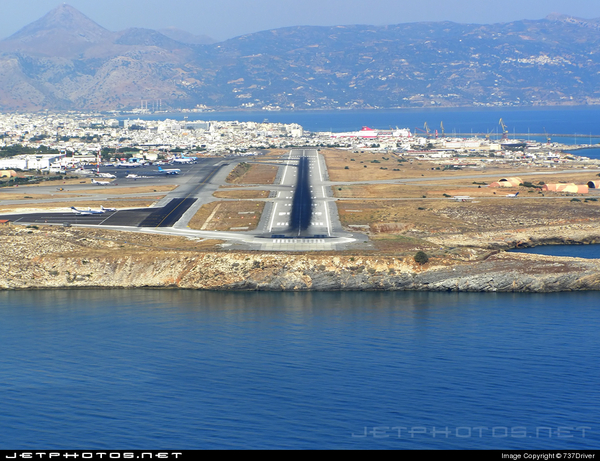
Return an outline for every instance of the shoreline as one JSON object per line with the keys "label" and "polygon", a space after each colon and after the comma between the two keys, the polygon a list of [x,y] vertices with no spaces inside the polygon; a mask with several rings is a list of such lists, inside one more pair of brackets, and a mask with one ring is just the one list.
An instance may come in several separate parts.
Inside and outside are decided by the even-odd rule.
{"label": "shoreline", "polygon": [[[189,289],[219,291],[357,291],[548,292],[600,290],[600,259],[589,259],[540,255],[505,251],[525,243],[531,246],[548,244],[548,238],[554,239],[553,243],[565,243],[565,233],[571,243],[600,242],[600,226],[591,224],[577,224],[541,230],[524,230],[486,235],[429,237],[429,241],[438,246],[443,239],[446,250],[421,266],[410,256],[372,254],[362,251],[319,254],[313,253],[293,254],[257,252],[167,249],[154,251],[132,246],[124,248],[115,240],[104,241],[82,229],[51,229],[42,227],[38,230],[12,228],[2,234],[3,240],[10,239],[16,252],[12,260],[4,257],[0,265],[0,290],[135,288],[166,289]],[[93,246],[86,250],[81,244]]]}

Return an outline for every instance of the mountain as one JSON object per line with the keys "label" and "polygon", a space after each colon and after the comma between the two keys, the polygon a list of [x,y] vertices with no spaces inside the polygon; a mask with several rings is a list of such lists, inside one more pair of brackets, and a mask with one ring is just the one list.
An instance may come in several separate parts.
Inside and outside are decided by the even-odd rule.
{"label": "mountain", "polygon": [[62,4],[38,20],[26,26],[0,43],[0,50],[18,51],[34,55],[72,57],[95,45],[110,41],[113,34],[96,23],[72,7],[66,4]]}
{"label": "mountain", "polygon": [[297,109],[490,106],[520,106],[590,104],[600,104],[600,21],[553,14],[542,20],[485,25],[438,22],[375,26],[289,27],[249,34],[218,43],[199,44],[190,35],[171,29],[162,31],[134,28],[118,32],[108,31],[70,6],[62,5],[0,43],[0,110],[75,109],[79,110],[128,109],[139,107],[141,101],[162,100],[162,107],[181,108],[199,105],[221,108],[270,108]]}
{"label": "mountain", "polygon": [[179,42],[189,44],[198,45],[212,44],[216,42],[211,37],[204,35],[195,35],[185,31],[172,27],[168,28],[162,29],[157,30],[162,34],[170,38]]}

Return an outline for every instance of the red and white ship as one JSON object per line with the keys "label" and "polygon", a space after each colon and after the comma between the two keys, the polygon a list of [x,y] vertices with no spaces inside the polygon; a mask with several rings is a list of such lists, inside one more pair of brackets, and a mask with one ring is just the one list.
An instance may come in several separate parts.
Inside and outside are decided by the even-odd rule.
{"label": "red and white ship", "polygon": [[350,132],[336,133],[332,133],[331,138],[363,138],[367,139],[386,138],[410,138],[412,135],[409,129],[400,129],[396,128],[395,130],[381,130],[373,129],[364,125],[360,131]]}

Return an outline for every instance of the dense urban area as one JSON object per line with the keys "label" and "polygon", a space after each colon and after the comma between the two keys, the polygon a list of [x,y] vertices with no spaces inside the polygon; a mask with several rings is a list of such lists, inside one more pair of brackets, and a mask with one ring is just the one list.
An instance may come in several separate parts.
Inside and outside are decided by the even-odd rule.
{"label": "dense urban area", "polygon": [[[574,162],[581,165],[593,165],[598,162],[583,157],[560,153],[568,146],[553,143],[522,142],[482,137],[459,138],[426,133],[417,136],[408,129],[384,130],[367,130],[345,133],[307,132],[299,124],[292,124],[227,121],[211,121],[119,119],[87,114],[1,114],[0,119],[0,170],[35,171],[50,173],[89,174],[93,173],[80,167],[89,164],[96,164],[99,154],[104,163],[122,162],[121,166],[176,160],[181,157],[224,156],[257,156],[269,149],[282,149],[298,146],[327,147],[388,153],[403,156],[438,160],[448,165],[510,164],[515,165],[540,164],[550,166]],[[473,158],[465,162],[464,157]]]}

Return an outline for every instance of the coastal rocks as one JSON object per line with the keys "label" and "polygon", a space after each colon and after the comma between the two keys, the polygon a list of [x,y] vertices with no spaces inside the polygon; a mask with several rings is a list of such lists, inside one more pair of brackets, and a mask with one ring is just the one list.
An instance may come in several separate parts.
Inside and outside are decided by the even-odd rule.
{"label": "coastal rocks", "polygon": [[569,225],[551,226],[511,230],[436,236],[430,236],[426,239],[433,243],[450,247],[476,247],[497,250],[504,250],[516,248],[523,248],[541,245],[554,244],[583,244],[600,242],[600,223],[573,223]]}
{"label": "coastal rocks", "polygon": [[226,290],[296,291],[369,290],[393,291],[398,290],[505,292],[543,292],[600,289],[600,262],[595,260],[583,260],[572,258],[554,258],[520,254],[496,254],[484,261],[419,270],[392,258],[378,258],[377,262],[362,257],[358,267],[346,258],[339,258],[338,264],[332,264],[330,259],[317,256],[277,255],[261,254],[251,255],[210,253],[196,256],[171,253],[152,258],[142,256],[90,258],[86,259],[45,256],[32,261],[2,267],[1,288],[8,289],[80,287],[149,287]]}
{"label": "coastal rocks", "polygon": [[[14,228],[0,232],[0,289],[82,288],[87,287],[132,288],[140,287],[221,290],[300,291],[368,290],[379,291],[418,290],[423,291],[530,292],[547,292],[581,290],[600,290],[600,261],[496,251],[479,251],[477,259],[452,260],[433,256],[426,265],[416,264],[412,258],[367,255],[277,254],[258,252],[236,253],[205,251],[147,249],[143,234],[138,234],[140,246],[128,245],[84,231],[60,231]],[[581,238],[591,238],[598,228],[580,225],[568,230]],[[545,238],[563,238],[535,232],[531,234],[522,233],[520,241],[533,242]],[[483,243],[484,236],[463,236],[461,242],[456,237],[456,244]],[[137,236],[127,235],[127,240],[132,242]],[[505,243],[517,240],[506,238]]]}

